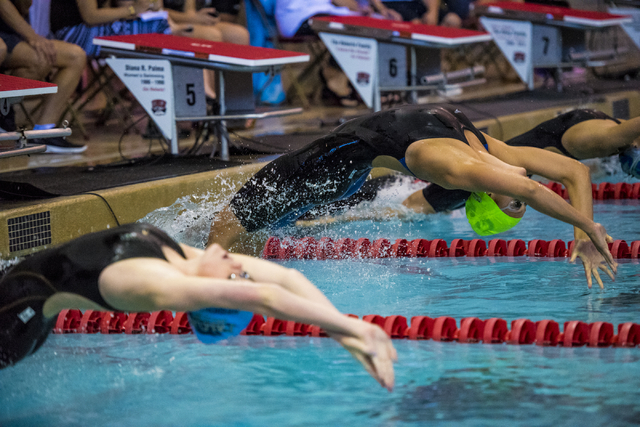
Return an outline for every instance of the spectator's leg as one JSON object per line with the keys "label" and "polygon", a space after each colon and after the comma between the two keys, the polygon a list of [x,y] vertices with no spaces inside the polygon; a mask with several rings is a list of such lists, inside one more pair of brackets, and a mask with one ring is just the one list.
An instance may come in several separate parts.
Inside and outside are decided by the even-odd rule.
{"label": "spectator's leg", "polygon": [[219,42],[223,41],[223,37],[222,33],[218,27],[218,25],[206,25],[192,24],[193,30],[191,34],[192,37],[202,39]]}
{"label": "spectator's leg", "polygon": [[244,27],[236,24],[225,22],[220,22],[214,26],[218,28],[222,35],[222,41],[230,43],[245,45],[249,45],[249,34],[248,30]]}
{"label": "spectator's leg", "polygon": [[44,97],[41,114],[36,124],[45,124],[56,123],[60,117],[61,112],[66,109],[66,103],[71,97],[78,84],[82,74],[86,65],[86,56],[84,51],[77,45],[54,40],[56,47],[56,62],[55,66],[58,70],[54,77],[52,82],[58,86],[57,93]]}
{"label": "spectator's leg", "polygon": [[[15,76],[37,80],[44,80],[55,67],[60,70],[54,81],[58,86],[58,93],[43,96],[43,109],[34,127],[35,130],[53,128],[58,117],[66,108],[66,103],[78,82],[86,61],[84,53],[79,47],[61,42],[56,42],[56,58],[54,64],[50,64],[27,43],[23,41],[17,44],[5,61],[4,66],[12,71]],[[47,144],[46,153],[77,154],[84,152],[88,147],[71,143],[62,137],[41,139],[33,139],[34,144]]]}
{"label": "spectator's leg", "polygon": [[[221,32],[217,27],[217,25],[213,26],[201,25],[193,25],[193,32],[191,33],[192,37],[202,39],[219,42],[224,40]],[[209,98],[214,99],[216,98],[215,89],[215,71],[211,70],[204,70],[204,85],[206,94]]]}
{"label": "spectator's leg", "polygon": [[3,63],[7,56],[7,47],[3,40],[0,39],[0,68],[1,68]]}
{"label": "spectator's leg", "polygon": [[17,44],[11,53],[8,54],[3,64],[4,68],[11,70],[11,74],[18,77],[27,78],[35,80],[43,80],[51,71],[53,67],[49,64],[27,43],[23,41]]}
{"label": "spectator's leg", "polygon": [[461,28],[462,26],[462,19],[456,14],[452,12],[448,12],[442,19],[440,23],[441,26],[449,27],[454,28]]}

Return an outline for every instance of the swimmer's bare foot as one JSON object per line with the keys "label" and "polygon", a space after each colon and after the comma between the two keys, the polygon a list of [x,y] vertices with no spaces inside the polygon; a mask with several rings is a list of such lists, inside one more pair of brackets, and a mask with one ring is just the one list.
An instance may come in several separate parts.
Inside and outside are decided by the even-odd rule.
{"label": "swimmer's bare foot", "polygon": [[330,336],[340,343],[343,347],[351,353],[354,358],[360,362],[370,375],[389,391],[392,391],[394,386],[394,375],[393,362],[397,361],[397,353],[391,342],[387,334],[379,326],[357,321],[361,323],[358,327],[357,337],[350,337],[330,332]]}

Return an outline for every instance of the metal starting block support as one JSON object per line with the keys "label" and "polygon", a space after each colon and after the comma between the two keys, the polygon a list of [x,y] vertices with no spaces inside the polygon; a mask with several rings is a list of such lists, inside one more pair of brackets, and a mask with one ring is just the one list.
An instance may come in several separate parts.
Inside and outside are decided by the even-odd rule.
{"label": "metal starting block support", "polygon": [[446,73],[442,70],[441,55],[442,50],[491,41],[491,36],[487,33],[476,31],[425,25],[356,16],[329,16],[314,18],[309,24],[316,31],[347,76],[367,106],[378,112],[382,107],[380,93],[385,92],[407,92],[412,103],[417,103],[417,92],[459,89],[468,86],[485,83],[485,79],[476,77],[485,69],[478,67]]}
{"label": "metal starting block support", "polygon": [[574,67],[583,67],[590,68],[617,64],[625,61],[621,56],[627,49],[620,49],[616,46],[606,50],[592,51],[589,46],[589,38],[597,34],[614,29],[620,25],[632,22],[629,16],[587,11],[583,10],[526,3],[506,2],[499,2],[475,6],[475,11],[480,17],[480,21],[485,29],[491,34],[496,44],[530,91],[534,89],[534,69],[555,69],[557,90],[562,91],[561,73],[563,69]]}
{"label": "metal starting block support", "polygon": [[63,128],[56,128],[45,130],[22,130],[11,132],[0,133],[0,142],[5,141],[16,141],[14,145],[10,147],[0,145],[0,158],[5,158],[23,155],[41,153],[46,151],[46,145],[42,144],[29,144],[28,140],[70,136],[72,133],[71,129],[66,127],[66,121]]}

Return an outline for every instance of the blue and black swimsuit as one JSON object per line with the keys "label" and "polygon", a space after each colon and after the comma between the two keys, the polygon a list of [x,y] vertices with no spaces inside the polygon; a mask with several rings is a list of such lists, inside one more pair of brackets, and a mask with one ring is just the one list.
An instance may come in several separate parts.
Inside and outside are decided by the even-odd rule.
{"label": "blue and black swimsuit", "polygon": [[93,301],[105,309],[118,311],[106,302],[100,293],[98,285],[99,276],[106,267],[118,261],[131,258],[153,258],[166,259],[161,248],[166,246],[185,256],[180,246],[161,230],[148,224],[135,223],[89,234],[57,247],[41,251],[25,259],[8,271],[0,282],[0,369],[8,366],[33,353],[43,344],[56,322],[56,317],[46,319],[42,312],[45,301],[57,292],[73,293]]}
{"label": "blue and black swimsuit", "polygon": [[372,167],[372,163],[377,156],[391,156],[403,162],[407,148],[415,141],[437,138],[452,138],[468,143],[463,131],[468,130],[474,133],[482,143],[486,144],[484,136],[461,111],[451,106],[414,105],[382,111],[348,121],[327,135],[296,151],[282,156],[268,164],[254,175],[237,193],[230,202],[231,209],[248,232],[268,228],[276,228],[294,221],[312,208],[344,199],[354,194],[364,183]]}

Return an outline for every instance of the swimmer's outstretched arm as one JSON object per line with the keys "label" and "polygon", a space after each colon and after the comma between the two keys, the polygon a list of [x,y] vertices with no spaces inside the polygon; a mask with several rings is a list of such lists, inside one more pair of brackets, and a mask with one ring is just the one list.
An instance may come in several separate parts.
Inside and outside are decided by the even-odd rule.
{"label": "swimmer's outstretched arm", "polygon": [[269,261],[264,260],[246,255],[229,253],[229,255],[235,260],[239,261],[242,265],[244,270],[248,273],[254,281],[274,283],[297,295],[323,305],[339,314],[339,312],[322,292],[298,270],[287,268]]}
{"label": "swimmer's outstretched arm", "polygon": [[[241,254],[227,253],[233,260],[241,264],[244,271],[249,274],[252,280],[258,282],[266,282],[279,285],[291,292],[299,296],[324,305],[329,309],[339,313],[339,312],[322,292],[298,270],[287,268],[272,262],[251,256]],[[205,251],[181,243],[180,245],[188,259],[201,256]],[[195,273],[200,276],[212,276],[213,274],[202,270]]]}
{"label": "swimmer's outstretched arm", "polygon": [[[607,235],[603,226],[594,222],[589,169],[581,163],[567,157],[544,150],[528,147],[510,147],[500,141],[487,137],[492,153],[501,160],[513,166],[525,168],[526,173],[539,175],[564,184],[570,196],[571,204],[566,203],[562,198],[542,185],[511,169],[495,167],[471,159],[464,172],[459,173],[457,186],[469,191],[489,191],[510,196],[523,201],[535,209],[547,215],[573,225],[576,242],[572,260],[579,256],[583,262],[589,288],[592,283],[592,275],[596,277],[598,284],[603,287],[597,268],[603,269],[613,280],[614,274],[604,266],[603,261],[607,263],[615,273],[617,265],[608,249],[607,242],[613,239]],[[591,245],[595,246],[596,251],[591,249]]]}
{"label": "swimmer's outstretched arm", "polygon": [[[272,262],[241,254],[228,254],[235,260],[240,262],[245,270],[254,281],[276,284],[290,292],[300,297],[323,306],[325,310],[343,316],[322,292],[298,270],[287,268]],[[346,348],[367,370],[373,376],[377,378],[375,371],[375,366],[371,364],[369,359],[362,351],[358,349],[360,345],[350,336],[340,331],[323,327],[330,336]],[[394,348],[392,361],[397,358]],[[314,322],[305,322],[321,325]]]}
{"label": "swimmer's outstretched arm", "polygon": [[[211,307],[230,308],[250,311],[282,319],[320,326],[349,351],[382,386],[391,390],[394,384],[393,363],[397,358],[397,354],[385,332],[378,327],[343,315],[305,278],[297,287],[293,282],[301,277],[301,273],[277,271],[281,268],[270,269],[267,273],[277,275],[269,281],[232,280],[190,275],[163,260],[144,258],[122,260],[109,266],[100,275],[100,292],[108,303],[123,311],[154,311],[158,310],[193,311]],[[263,279],[264,273],[256,270],[261,263],[248,263],[241,267],[255,278]],[[244,257],[238,257],[234,255],[234,259],[245,261]],[[272,283],[274,279],[281,280],[282,284]]]}

